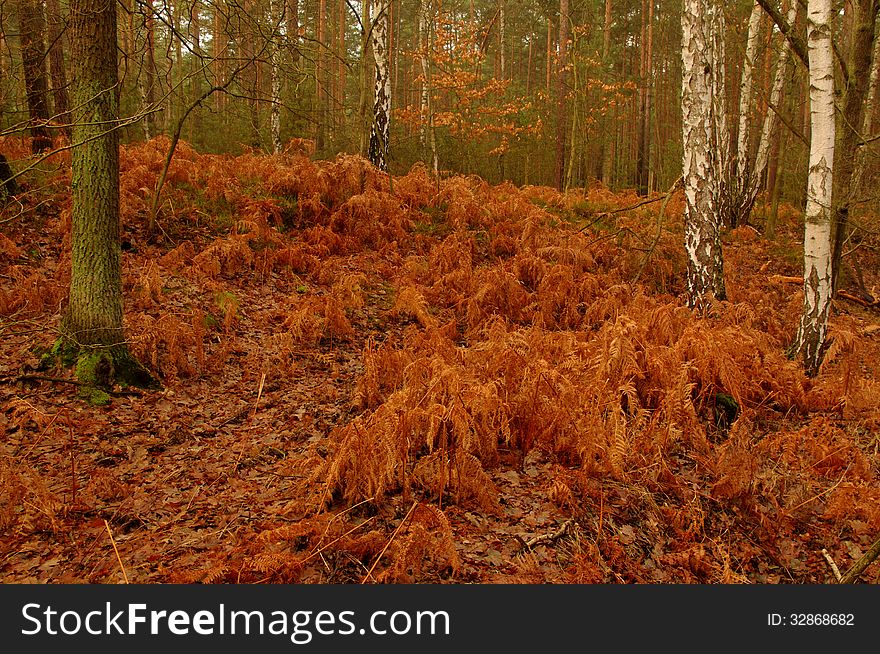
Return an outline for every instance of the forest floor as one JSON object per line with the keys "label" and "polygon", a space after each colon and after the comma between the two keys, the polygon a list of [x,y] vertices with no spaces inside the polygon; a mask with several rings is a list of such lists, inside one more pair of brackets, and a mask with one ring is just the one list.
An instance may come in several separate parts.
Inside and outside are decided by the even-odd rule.
{"label": "forest floor", "polygon": [[[45,369],[41,357],[57,337],[69,277],[70,171],[63,154],[25,177],[23,193],[0,214],[0,489],[0,579],[6,582],[97,583],[141,582],[476,583],[821,583],[835,581],[823,549],[844,572],[880,535],[880,319],[877,308],[840,298],[834,301],[825,365],[813,380],[785,352],[796,332],[801,303],[801,214],[783,206],[774,241],[748,225],[724,234],[727,299],[697,317],[683,303],[682,197],[632,208],[641,198],[598,188],[563,195],[545,187],[492,186],[472,176],[433,181],[422,167],[390,180],[354,156],[316,163],[293,148],[283,155],[202,156],[181,143],[164,190],[158,237],[146,234],[146,214],[168,140],[122,148],[123,277],[127,336],[132,351],[162,380],[160,392],[118,388],[106,406],[92,406],[79,397],[70,369]],[[866,218],[858,258],[869,290],[880,284],[879,221]],[[2,150],[13,160],[26,157],[25,146],[7,139]],[[865,583],[880,581],[876,562],[860,578]]]}

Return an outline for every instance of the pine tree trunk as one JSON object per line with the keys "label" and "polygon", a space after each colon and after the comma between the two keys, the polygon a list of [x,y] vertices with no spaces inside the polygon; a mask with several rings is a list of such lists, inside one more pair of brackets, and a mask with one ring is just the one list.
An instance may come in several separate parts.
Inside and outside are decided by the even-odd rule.
{"label": "pine tree trunk", "polygon": [[143,15],[146,39],[145,48],[144,80],[142,90],[142,96],[148,112],[145,117],[143,123],[145,141],[156,135],[156,116],[154,112],[155,108],[157,75],[155,60],[155,20],[153,10],[153,0],[144,0]]}
{"label": "pine tree trunk", "polygon": [[642,21],[641,36],[642,42],[640,68],[640,80],[638,122],[637,164],[637,187],[639,195],[646,196],[649,192],[648,184],[650,155],[650,133],[651,89],[653,85],[651,77],[652,59],[653,23],[654,4],[653,0],[642,0]]}
{"label": "pine tree trunk", "polygon": [[150,383],[149,375],[130,357],[124,340],[120,258],[119,171],[118,121],[117,24],[115,0],[71,0],[70,7],[72,29],[73,69],[73,140],[77,145],[72,152],[72,206],[71,269],[69,303],[62,321],[62,329],[66,342],[79,352],[77,373],[81,380],[91,384],[106,385],[117,379],[136,384]]}
{"label": "pine tree trunk", "polygon": [[805,218],[804,249],[804,299],[803,312],[795,344],[795,351],[802,354],[807,375],[816,375],[821,363],[832,292],[831,243],[831,208],[835,143],[834,90],[834,63],[832,51],[830,20],[831,14],[831,0],[808,0],[808,45],[810,92],[811,134],[810,161]]}
{"label": "pine tree trunk", "polygon": [[389,28],[389,0],[373,0],[374,25],[372,42],[375,65],[375,96],[369,148],[369,160],[380,170],[387,170],[389,150],[391,104],[391,83],[389,61],[389,42],[388,38]]}
{"label": "pine tree trunk", "polygon": [[567,99],[567,58],[569,15],[569,0],[560,0],[559,7],[559,44],[556,80],[556,135],[555,182],[556,188],[560,191],[564,190],[564,183],[566,144],[568,122]]}
{"label": "pine tree trunk", "polygon": [[713,0],[685,0],[682,16],[682,128],[684,152],[683,163],[683,177],[686,202],[685,211],[685,248],[688,261],[687,280],[688,305],[701,310],[707,307],[712,298],[724,299],[723,261],[720,234],[721,226],[717,204],[721,160],[716,149],[719,138],[715,116],[716,73],[713,69],[719,59],[715,50],[715,6]]}
{"label": "pine tree trunk", "polygon": [[66,41],[63,33],[64,19],[62,15],[59,0],[46,0],[49,49],[49,58],[54,106],[55,120],[66,127],[62,128],[68,137],[70,135],[70,105],[64,53]]}
{"label": "pine tree trunk", "polygon": [[20,30],[21,52],[25,82],[26,96],[30,120],[31,143],[32,153],[37,154],[52,148],[52,141],[47,125],[50,116],[47,99],[48,88],[46,72],[44,37],[45,33],[45,22],[42,2],[38,0],[18,0],[18,7]]}

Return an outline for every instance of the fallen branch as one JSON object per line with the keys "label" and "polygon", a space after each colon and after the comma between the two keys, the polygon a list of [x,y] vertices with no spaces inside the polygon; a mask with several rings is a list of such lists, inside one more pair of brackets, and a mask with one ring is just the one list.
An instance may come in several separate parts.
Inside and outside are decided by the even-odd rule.
{"label": "fallen branch", "polygon": [[555,532],[548,534],[537,536],[527,541],[518,537],[523,547],[528,549],[532,549],[537,546],[552,543],[566,535],[574,524],[574,520],[570,519],[562,524]]}
{"label": "fallen branch", "polygon": [[682,178],[679,178],[668,193],[657,197],[643,200],[635,204],[625,207],[597,214],[596,218],[589,223],[577,230],[581,233],[604,218],[620,213],[633,210],[647,205],[662,201],[668,202],[668,198],[675,190]]}
{"label": "fallen branch", "polygon": [[878,539],[860,559],[853,564],[847,572],[840,578],[839,583],[844,584],[849,584],[854,583],[857,579],[872,562],[880,556],[880,539]]}
{"label": "fallen branch", "polygon": [[803,285],[803,277],[788,276],[778,275],[773,275],[769,277],[769,281],[777,283],[783,283]]}
{"label": "fallen branch", "polygon": [[824,547],[821,551],[823,556],[829,565],[838,583],[841,581],[842,576],[840,572],[838,567],[833,559]]}
{"label": "fallen branch", "polygon": [[858,304],[864,307],[872,308],[880,306],[880,300],[873,299],[870,301],[863,298],[844,291],[838,291],[837,296],[843,299],[845,299]]}

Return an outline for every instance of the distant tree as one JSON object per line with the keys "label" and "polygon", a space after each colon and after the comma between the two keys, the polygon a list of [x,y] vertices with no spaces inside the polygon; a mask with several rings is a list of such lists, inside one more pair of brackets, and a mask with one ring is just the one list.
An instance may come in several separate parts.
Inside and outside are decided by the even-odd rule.
{"label": "distant tree", "polygon": [[47,125],[50,116],[47,98],[46,52],[44,44],[45,32],[45,21],[42,1],[36,0],[18,0],[21,48],[27,103],[30,119],[30,129],[32,137],[32,153],[37,154],[52,148],[52,141]]}
{"label": "distant tree", "polygon": [[369,147],[369,159],[379,170],[386,170],[388,163],[390,132],[391,102],[391,85],[389,47],[389,0],[373,0],[373,20],[372,41],[375,64],[375,96]]}
{"label": "distant tree", "polygon": [[70,108],[68,84],[66,71],[65,54],[66,37],[65,33],[66,27],[60,5],[59,0],[47,0],[46,4],[47,16],[47,34],[48,38],[50,71],[55,118],[63,127],[69,137],[70,131]]}
{"label": "distant tree", "polygon": [[130,384],[147,385],[152,381],[149,375],[130,355],[123,334],[123,311],[120,262],[119,165],[118,117],[117,24],[115,0],[70,0],[72,33],[73,69],[72,97],[73,101],[72,202],[71,271],[68,307],[61,323],[66,348],[77,355],[77,376],[88,385],[107,386],[116,379]]}
{"label": "distant tree", "polygon": [[569,0],[560,0],[559,7],[559,38],[556,85],[556,124],[555,184],[558,190],[563,190],[564,184],[566,142],[568,122],[567,79],[569,28]]}

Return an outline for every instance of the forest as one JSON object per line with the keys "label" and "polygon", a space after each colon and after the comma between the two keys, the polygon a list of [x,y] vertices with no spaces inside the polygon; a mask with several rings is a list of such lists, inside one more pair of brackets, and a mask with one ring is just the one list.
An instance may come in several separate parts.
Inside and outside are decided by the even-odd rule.
{"label": "forest", "polygon": [[819,584],[880,582],[880,136],[879,0],[0,0],[0,479],[0,578],[4,583],[631,584]]}

